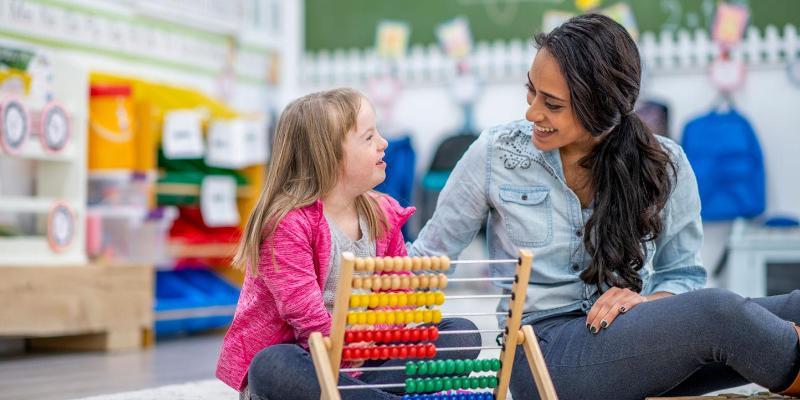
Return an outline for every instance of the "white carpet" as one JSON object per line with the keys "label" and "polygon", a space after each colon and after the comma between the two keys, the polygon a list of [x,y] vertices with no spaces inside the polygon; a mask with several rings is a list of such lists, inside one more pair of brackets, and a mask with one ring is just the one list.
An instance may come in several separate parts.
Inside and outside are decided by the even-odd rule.
{"label": "white carpet", "polygon": [[217,379],[212,379],[181,384],[165,386],[150,389],[105,395],[88,397],[74,400],[239,400],[238,392],[232,389]]}

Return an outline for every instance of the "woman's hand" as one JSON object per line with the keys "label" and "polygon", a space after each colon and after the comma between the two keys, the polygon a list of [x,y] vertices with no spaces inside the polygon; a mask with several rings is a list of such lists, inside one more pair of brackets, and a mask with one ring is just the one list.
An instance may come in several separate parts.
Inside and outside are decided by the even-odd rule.
{"label": "woman's hand", "polygon": [[613,287],[600,296],[591,309],[587,317],[587,327],[591,333],[598,333],[601,329],[608,328],[619,315],[624,313],[641,303],[648,301],[648,298],[639,294],[629,289],[624,289]]}

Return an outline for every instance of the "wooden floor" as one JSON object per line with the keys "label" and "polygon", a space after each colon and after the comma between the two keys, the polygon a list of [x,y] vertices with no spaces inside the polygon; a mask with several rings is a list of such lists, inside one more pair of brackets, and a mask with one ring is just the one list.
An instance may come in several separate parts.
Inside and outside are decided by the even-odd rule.
{"label": "wooden floor", "polygon": [[0,400],[15,400],[32,399],[38,400],[59,399],[71,399],[101,394],[113,393],[214,378],[214,372],[222,338],[222,333],[218,333],[158,341],[155,346],[147,350],[113,353],[99,352],[95,353],[29,354],[0,358]]}

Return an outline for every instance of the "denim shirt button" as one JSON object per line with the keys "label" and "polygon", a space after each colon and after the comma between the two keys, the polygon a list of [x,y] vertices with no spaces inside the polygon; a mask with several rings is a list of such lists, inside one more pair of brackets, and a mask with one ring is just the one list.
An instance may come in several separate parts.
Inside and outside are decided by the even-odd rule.
{"label": "denim shirt button", "polygon": [[582,229],[577,229],[575,232],[575,233],[577,237],[581,237],[582,235]]}
{"label": "denim shirt button", "polygon": [[580,266],[577,264],[573,264],[570,268],[570,270],[574,273],[580,271]]}
{"label": "denim shirt button", "polygon": [[584,312],[588,312],[591,308],[590,302],[587,300],[585,300],[581,302],[581,308]]}

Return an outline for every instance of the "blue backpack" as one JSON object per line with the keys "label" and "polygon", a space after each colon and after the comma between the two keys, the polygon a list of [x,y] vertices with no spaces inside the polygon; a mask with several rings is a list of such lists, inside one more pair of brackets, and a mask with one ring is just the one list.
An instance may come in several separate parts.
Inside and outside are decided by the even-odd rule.
{"label": "blue backpack", "polygon": [[744,217],[748,218],[757,216],[765,210],[765,174],[762,151],[758,139],[749,122],[732,107],[726,112],[713,111],[691,121],[685,126],[682,137],[682,146],[697,178],[702,209],[701,216],[705,221],[721,221]]}

